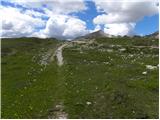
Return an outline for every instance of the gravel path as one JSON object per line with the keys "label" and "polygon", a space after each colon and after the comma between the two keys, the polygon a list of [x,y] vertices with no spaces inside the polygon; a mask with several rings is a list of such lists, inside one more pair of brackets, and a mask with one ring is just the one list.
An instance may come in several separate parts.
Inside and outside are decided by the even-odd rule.
{"label": "gravel path", "polygon": [[61,66],[63,65],[63,56],[62,51],[63,53],[63,48],[67,46],[69,44],[65,43],[64,44],[57,48],[56,53],[55,51],[56,54],[55,55],[57,59],[58,65]]}

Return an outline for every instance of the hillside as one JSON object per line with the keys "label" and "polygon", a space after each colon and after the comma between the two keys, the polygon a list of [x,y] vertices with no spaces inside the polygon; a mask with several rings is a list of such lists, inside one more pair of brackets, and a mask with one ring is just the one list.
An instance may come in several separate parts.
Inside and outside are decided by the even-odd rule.
{"label": "hillside", "polygon": [[148,37],[133,37],[107,38],[100,30],[99,32],[85,36],[88,40],[85,41],[77,40],[69,42],[65,41],[59,41],[55,39],[22,38],[12,39],[2,39],[2,98],[2,118],[70,118],[119,118],[123,119],[128,118],[149,118],[154,119],[158,118],[159,85],[158,80],[159,56],[159,51],[158,40]]}
{"label": "hillside", "polygon": [[155,32],[149,35],[146,36],[148,37],[158,39],[159,39],[159,31]]}
{"label": "hillside", "polygon": [[111,35],[105,33],[101,30],[97,30],[99,31],[96,31],[92,33],[90,33],[84,36],[82,36],[75,38],[75,40],[86,39],[91,39],[105,37],[110,37]]}

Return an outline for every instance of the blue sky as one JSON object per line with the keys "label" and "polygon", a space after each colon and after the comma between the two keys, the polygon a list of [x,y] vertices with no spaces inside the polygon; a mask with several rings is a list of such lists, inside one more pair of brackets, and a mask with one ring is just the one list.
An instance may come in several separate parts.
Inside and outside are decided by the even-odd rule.
{"label": "blue sky", "polygon": [[139,22],[138,21],[136,26],[135,29],[136,34],[140,34],[144,35],[152,33],[159,30],[159,15],[155,15],[150,17],[145,17],[141,20]]}
{"label": "blue sky", "polygon": [[[152,33],[159,29],[159,14],[157,11],[158,7],[154,6],[153,2],[149,1],[148,3],[144,1],[143,3],[137,2],[122,2],[118,3],[114,2],[110,4],[110,3],[99,1],[98,0],[90,1],[78,0],[76,5],[76,0],[72,0],[66,4],[67,2],[63,3],[62,0],[60,3],[53,0],[53,2],[48,2],[48,3],[43,0],[40,3],[38,0],[34,0],[33,5],[31,0],[29,3],[27,0],[21,0],[24,2],[18,2],[14,0],[8,1],[10,0],[2,0],[1,3],[2,12],[4,16],[2,20],[2,36],[7,37],[37,36],[38,37],[60,37],[69,39],[92,32],[100,29],[109,34],[118,35],[124,35],[129,34],[127,35],[133,34],[144,35]],[[28,25],[27,29],[23,31],[23,27],[25,24]],[[19,24],[19,26],[14,26],[14,24]],[[10,12],[14,12],[12,16]],[[125,9],[121,6],[126,6]],[[58,21],[58,17],[61,18]],[[74,4],[72,7],[72,2]],[[26,20],[22,18],[28,19]],[[37,21],[37,23],[34,22]]]}
{"label": "blue sky", "polygon": [[[147,17],[145,15],[142,20],[138,21],[135,27],[135,34],[142,35],[146,35],[154,32],[159,30],[159,14],[157,14],[155,15]],[[87,25],[88,28],[90,29],[94,29],[93,18],[97,16],[98,15],[102,14],[102,12],[98,13],[100,12],[97,12],[95,4],[91,1],[87,1],[86,3],[89,7],[90,8],[83,13],[78,13],[74,15],[76,15],[81,19],[85,21],[86,21]]]}
{"label": "blue sky", "polygon": [[90,29],[94,29],[93,19],[98,15],[101,14],[97,12],[95,4],[91,1],[87,1],[86,3],[88,7],[89,6],[87,10],[84,12],[75,13],[74,15],[78,16],[79,18],[85,21],[86,21],[88,29],[89,28]]}

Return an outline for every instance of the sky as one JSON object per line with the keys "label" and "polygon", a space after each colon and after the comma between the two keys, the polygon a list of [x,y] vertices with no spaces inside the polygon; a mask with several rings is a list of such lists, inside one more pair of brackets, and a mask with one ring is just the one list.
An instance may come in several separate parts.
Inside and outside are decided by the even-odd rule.
{"label": "sky", "polygon": [[1,0],[0,9],[1,20],[2,26],[0,31],[1,37],[8,37],[12,38],[21,37],[31,37],[48,38],[53,37],[61,39],[73,39],[79,36],[82,36],[89,33],[99,30],[103,30],[105,33],[117,36],[118,35],[124,36],[125,35],[146,35],[154,32],[159,30],[159,19],[158,0],[97,0]]}

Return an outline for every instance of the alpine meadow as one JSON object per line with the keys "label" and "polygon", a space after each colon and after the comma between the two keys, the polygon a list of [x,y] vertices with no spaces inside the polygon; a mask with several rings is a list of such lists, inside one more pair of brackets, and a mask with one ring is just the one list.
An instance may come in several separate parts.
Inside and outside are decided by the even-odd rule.
{"label": "alpine meadow", "polygon": [[103,0],[24,0],[20,1],[16,0],[1,0],[0,9],[2,27],[0,32],[1,34],[1,118],[4,119],[158,119],[159,117],[159,9],[158,11],[159,4],[158,0]]}

